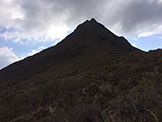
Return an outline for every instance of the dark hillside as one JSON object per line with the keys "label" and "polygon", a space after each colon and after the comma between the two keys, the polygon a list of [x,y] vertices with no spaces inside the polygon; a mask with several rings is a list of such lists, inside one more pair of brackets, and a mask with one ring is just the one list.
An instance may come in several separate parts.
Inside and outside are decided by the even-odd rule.
{"label": "dark hillside", "polygon": [[146,119],[151,122],[154,122],[154,117],[147,113],[148,109],[155,114],[160,122],[162,119],[162,72],[162,50],[151,51],[146,53],[130,45],[128,41],[123,37],[118,37],[107,29],[101,24],[92,19],[90,21],[86,21],[77,27],[75,31],[68,36],[55,46],[47,49],[35,55],[13,64],[5,68],[0,71],[0,121],[5,122],[142,122]]}

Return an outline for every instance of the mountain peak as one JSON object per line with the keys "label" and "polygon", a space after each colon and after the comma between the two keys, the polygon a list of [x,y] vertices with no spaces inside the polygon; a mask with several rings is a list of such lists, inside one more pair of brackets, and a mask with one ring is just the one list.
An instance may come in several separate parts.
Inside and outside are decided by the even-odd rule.
{"label": "mountain peak", "polygon": [[[54,121],[61,122],[65,121],[74,122],[100,122],[104,120],[101,115],[106,108],[102,107],[103,105],[94,102],[94,100],[98,100],[105,101],[104,106],[108,105],[104,98],[109,101],[111,98],[110,105],[114,102],[115,94],[118,98],[118,93],[120,89],[131,89],[136,82],[133,82],[138,78],[131,79],[134,73],[139,74],[139,80],[141,75],[138,68],[131,67],[132,71],[130,75],[129,74],[130,67],[132,63],[123,67],[129,60],[128,56],[131,52],[137,50],[129,44],[125,38],[117,36],[103,26],[94,19],[90,19],[79,25],[75,31],[69,35],[58,44],[41,52],[9,66],[1,70],[0,71],[0,122],[15,122],[20,121],[25,122],[42,122],[44,121],[49,122]],[[120,75],[122,70],[128,71],[124,75]],[[135,57],[135,62],[141,62]],[[118,99],[116,99],[115,103],[118,103]],[[124,79],[124,88],[122,84]],[[133,85],[128,87],[126,87],[131,84]],[[116,107],[115,111],[119,109]],[[122,91],[121,97],[124,92]],[[127,59],[124,62],[123,59]],[[108,88],[108,94],[106,93]],[[116,90],[115,92],[111,90]],[[114,109],[114,104],[112,106]],[[122,57],[126,56],[126,58]]]}
{"label": "mountain peak", "polygon": [[[8,66],[10,67],[3,70],[4,74],[9,74],[5,72],[6,69],[11,69],[6,71],[12,71],[15,67],[17,68],[18,67],[19,69],[19,74],[21,74],[21,72],[26,71],[26,73],[29,69],[27,68],[33,66],[33,64],[38,64],[34,67],[39,67],[46,62],[46,59],[50,59],[47,62],[53,62],[54,58],[56,63],[57,60],[59,62],[60,60],[65,61],[63,60],[75,57],[84,57],[88,56],[95,57],[99,57],[104,58],[108,56],[110,52],[114,54],[121,54],[127,52],[133,51],[137,51],[138,49],[133,47],[124,37],[121,37],[117,36],[106,28],[106,27],[98,22],[93,18],[91,20],[87,20],[78,26],[74,31],[59,43],[57,45],[43,51],[20,62],[15,65]],[[17,72],[14,72],[8,75],[13,75],[18,74]],[[3,73],[0,72],[0,77],[2,78],[3,77]],[[21,66],[21,65],[25,65],[23,67],[25,67],[24,70]],[[36,62],[39,61],[39,63]],[[6,75],[5,75],[5,76],[9,77]]]}
{"label": "mountain peak", "polygon": [[93,32],[92,31],[94,32],[96,30],[100,31],[105,29],[106,30],[107,30],[104,25],[103,25],[98,22],[93,18],[91,20],[87,20],[79,25],[77,27],[75,30],[76,31],[83,31],[87,33],[87,31],[91,32],[89,31]]}
{"label": "mountain peak", "polygon": [[93,18],[92,17],[90,21],[97,21]]}
{"label": "mountain peak", "polygon": [[90,22],[94,22],[98,23],[93,17],[90,21]]}
{"label": "mountain peak", "polygon": [[84,21],[87,22],[94,22],[99,23],[95,20],[97,19],[92,18],[89,20]]}
{"label": "mountain peak", "polygon": [[87,20],[79,25],[77,27],[74,31],[73,33],[72,33],[61,42],[57,45],[57,46],[64,56],[64,52],[68,53],[75,53],[79,51],[80,52],[86,48],[90,50],[89,52],[91,52],[91,48],[95,48],[96,51],[100,49],[101,48],[105,49],[105,51],[120,50],[130,51],[137,50],[137,49],[132,46],[131,45],[124,37],[121,37],[117,36],[109,30],[103,25],[98,22],[93,18],[91,20]]}

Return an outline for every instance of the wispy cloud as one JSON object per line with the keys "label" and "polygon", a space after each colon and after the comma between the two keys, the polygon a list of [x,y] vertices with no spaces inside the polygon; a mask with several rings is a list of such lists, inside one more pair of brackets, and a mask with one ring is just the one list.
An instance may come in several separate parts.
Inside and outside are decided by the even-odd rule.
{"label": "wispy cloud", "polygon": [[17,32],[8,34],[6,35],[17,35],[16,41],[13,38],[13,41],[17,42],[22,42],[23,39],[29,40],[42,41],[47,41],[51,40],[60,39],[60,40],[66,36],[68,31],[73,30],[75,26],[86,19],[89,19],[93,17],[100,21],[107,26],[110,30],[114,31],[119,34],[129,35],[130,34],[140,33],[141,36],[149,35],[152,33],[141,34],[142,33],[148,31],[146,30],[151,30],[160,26],[162,18],[161,14],[162,10],[162,4],[161,0],[115,0],[117,1],[109,0],[88,0],[84,1],[76,0],[34,0],[1,0],[0,9],[0,15],[2,19],[0,21],[0,26],[5,27],[13,27],[22,30],[22,33]]}
{"label": "wispy cloud", "polygon": [[[132,37],[130,36],[138,35],[137,39],[144,37],[152,36],[153,35],[162,34],[162,27],[161,23],[162,17],[161,15],[162,11],[162,0],[101,0],[42,0],[1,0],[0,9],[0,37],[3,41],[15,43],[22,46],[33,43],[45,43],[50,42],[55,43],[57,39],[57,41],[62,39],[80,23],[87,19],[94,18],[102,23],[112,31],[120,35],[126,36]],[[40,44],[36,47],[33,47],[30,53],[33,54],[35,53]],[[26,52],[26,57],[28,52]],[[10,48],[8,48],[11,52]]]}
{"label": "wispy cloud", "polygon": [[18,57],[21,57],[18,59],[23,59],[29,56],[31,56],[37,53],[38,53],[43,50],[47,48],[44,46],[39,46],[38,48],[34,49],[33,49],[29,52],[22,54]]}
{"label": "wispy cloud", "polygon": [[30,56],[35,54],[41,51],[47,47],[41,46],[36,49],[34,49],[25,56],[26,58],[26,56]]}
{"label": "wispy cloud", "polygon": [[158,26],[160,27],[152,28],[152,30],[148,31],[138,34],[138,38],[146,37],[155,35],[160,34],[162,34],[162,25]]}
{"label": "wispy cloud", "polygon": [[137,44],[136,43],[132,43],[132,46],[137,47]]}
{"label": "wispy cloud", "polygon": [[18,56],[13,52],[12,48],[5,47],[1,47],[0,50],[0,69],[10,64],[11,63],[19,60]]}

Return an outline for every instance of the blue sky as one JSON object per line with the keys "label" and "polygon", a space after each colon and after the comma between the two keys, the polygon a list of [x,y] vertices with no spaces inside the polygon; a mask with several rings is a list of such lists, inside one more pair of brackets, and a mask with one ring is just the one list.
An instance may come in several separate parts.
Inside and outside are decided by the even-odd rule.
{"label": "blue sky", "polygon": [[1,0],[0,9],[0,69],[16,61],[21,60],[26,57],[34,54],[44,49],[56,44],[70,33],[75,29],[77,25],[83,22],[88,19],[95,18],[99,22],[103,24],[117,35],[126,37],[129,42],[134,46],[142,50],[147,51],[162,48],[162,8],[162,0],[115,0],[117,1],[109,0],[88,0],[84,1],[76,0],[36,0]]}
{"label": "blue sky", "polygon": [[162,34],[157,34],[159,35],[155,35],[146,37],[138,38],[137,35],[130,37],[127,38],[132,45],[142,50],[146,51],[160,49],[162,48]]}

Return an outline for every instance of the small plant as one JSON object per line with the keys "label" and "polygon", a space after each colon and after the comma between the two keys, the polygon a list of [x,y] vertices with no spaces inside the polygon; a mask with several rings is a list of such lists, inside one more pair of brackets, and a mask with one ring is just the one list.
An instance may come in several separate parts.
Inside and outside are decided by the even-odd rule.
{"label": "small plant", "polygon": [[[146,112],[152,116],[154,117],[155,121],[155,122],[159,122],[157,117],[151,110],[147,109],[146,108]],[[144,122],[147,122],[147,120],[144,120]]]}

